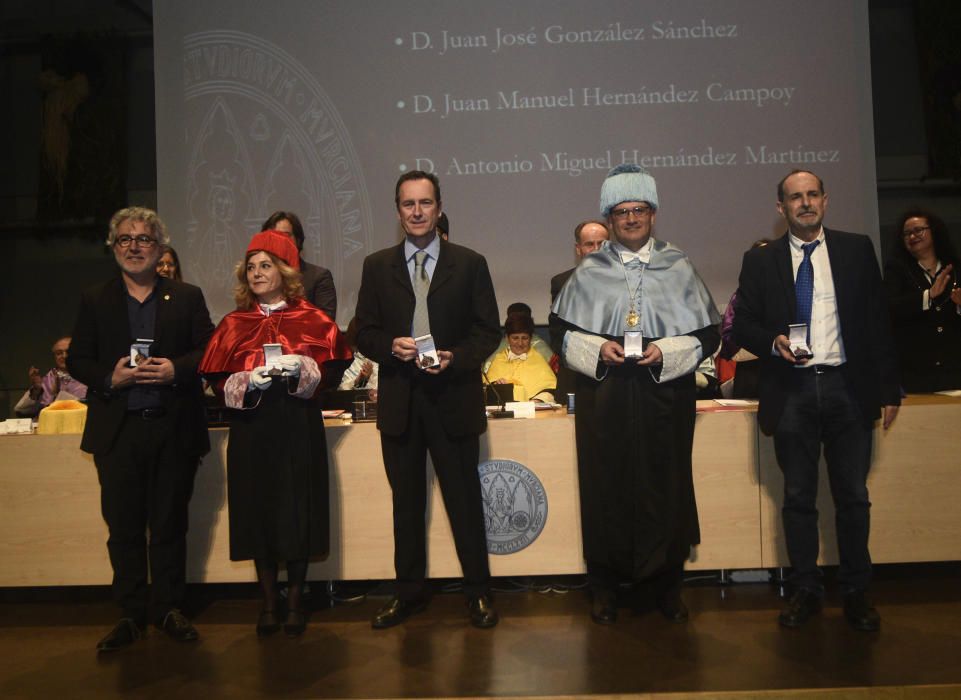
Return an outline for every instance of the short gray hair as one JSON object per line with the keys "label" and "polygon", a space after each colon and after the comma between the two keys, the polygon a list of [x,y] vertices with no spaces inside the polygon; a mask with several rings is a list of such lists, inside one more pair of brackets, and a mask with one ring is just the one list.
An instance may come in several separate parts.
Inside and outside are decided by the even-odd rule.
{"label": "short gray hair", "polygon": [[116,241],[119,225],[125,221],[142,221],[148,229],[157,239],[159,245],[170,245],[170,238],[166,226],[155,211],[144,207],[135,206],[124,208],[118,211],[111,217],[106,245],[112,247]]}

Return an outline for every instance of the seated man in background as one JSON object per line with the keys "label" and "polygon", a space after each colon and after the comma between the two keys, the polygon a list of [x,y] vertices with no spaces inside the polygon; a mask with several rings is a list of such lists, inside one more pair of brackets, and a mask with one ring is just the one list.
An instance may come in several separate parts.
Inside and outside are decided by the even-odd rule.
{"label": "seated man in background", "polygon": [[[610,229],[607,223],[600,219],[591,219],[580,222],[574,229],[574,235],[575,243],[574,247],[576,264],[579,264],[584,257],[600,249],[601,245],[610,238]],[[573,371],[558,361],[552,363],[552,368],[557,372],[557,384],[555,394],[563,403],[564,397],[575,392],[576,379]],[[550,281],[551,305],[576,268],[575,266],[552,277]]]}
{"label": "seated man in background", "polygon": [[531,341],[534,328],[531,317],[523,313],[508,314],[504,327],[508,347],[495,354],[486,376],[491,384],[513,384],[513,397],[515,401],[535,400],[553,402],[554,398],[551,392],[556,386],[556,376],[542,356],[532,349]]}
{"label": "seated man in background", "polygon": [[[574,229],[575,247],[575,257],[578,264],[587,255],[600,249],[601,244],[610,239],[610,229],[604,221],[597,219],[589,219],[578,224]],[[573,273],[575,268],[571,268],[552,277],[550,285],[551,303],[553,303],[563,286]]]}
{"label": "seated man in background", "polygon": [[31,366],[28,372],[30,386],[15,406],[15,414],[19,417],[34,417],[44,408],[60,397],[85,400],[88,388],[69,374],[66,367],[67,355],[71,340],[69,335],[56,340],[52,348],[55,366],[42,376],[36,367]]}

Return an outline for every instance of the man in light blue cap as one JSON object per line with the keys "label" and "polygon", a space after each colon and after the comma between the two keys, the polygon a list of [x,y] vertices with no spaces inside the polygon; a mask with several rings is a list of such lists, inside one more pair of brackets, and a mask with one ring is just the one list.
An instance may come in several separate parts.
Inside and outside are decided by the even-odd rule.
{"label": "man in light blue cap", "polygon": [[600,209],[615,237],[584,258],[554,303],[550,320],[552,343],[567,365],[577,373],[575,418],[584,555],[593,599],[591,618],[599,624],[613,624],[617,616],[616,592],[621,583],[638,583],[641,604],[652,603],[672,622],[685,622],[689,614],[680,597],[684,563],[692,546],[700,541],[691,465],[696,398],[695,369],[719,347],[719,315],[710,294],[684,252],[653,235],[659,201],[654,176],[636,164],[623,164],[610,171],[601,188]]}

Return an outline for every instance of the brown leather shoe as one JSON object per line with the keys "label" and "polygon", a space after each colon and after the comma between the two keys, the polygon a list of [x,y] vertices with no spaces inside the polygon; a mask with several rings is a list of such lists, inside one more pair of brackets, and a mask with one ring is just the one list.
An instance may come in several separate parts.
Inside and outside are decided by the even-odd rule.
{"label": "brown leather shoe", "polygon": [[404,600],[394,597],[385,605],[379,609],[373,618],[371,624],[372,628],[377,629],[385,629],[399,624],[403,622],[412,615],[422,611],[426,608],[426,601],[422,599],[408,600]]}
{"label": "brown leather shoe", "polygon": [[471,624],[475,627],[484,629],[493,627],[499,622],[499,616],[493,606],[489,596],[485,595],[481,596],[471,596],[468,600],[468,605]]}
{"label": "brown leather shoe", "polygon": [[783,627],[796,628],[801,626],[812,616],[820,612],[822,607],[821,597],[815,592],[808,589],[799,589],[794,594],[779,616],[779,622]]}

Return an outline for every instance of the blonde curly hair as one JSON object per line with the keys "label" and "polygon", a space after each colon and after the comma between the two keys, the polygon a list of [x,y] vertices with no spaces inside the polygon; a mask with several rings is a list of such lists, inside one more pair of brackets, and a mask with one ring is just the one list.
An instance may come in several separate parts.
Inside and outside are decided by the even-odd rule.
{"label": "blonde curly hair", "polygon": [[281,274],[284,299],[288,302],[305,297],[305,292],[302,282],[301,273],[270,252],[259,250],[253,250],[247,252],[243,260],[236,264],[235,273],[238,283],[234,290],[234,298],[238,310],[248,310],[254,308],[258,302],[247,281],[246,267],[251,257],[262,252],[268,256]]}

